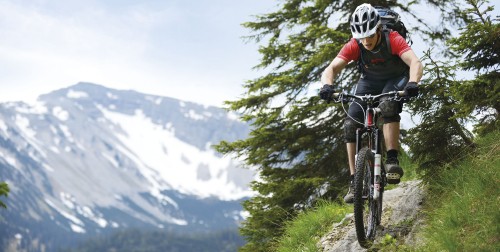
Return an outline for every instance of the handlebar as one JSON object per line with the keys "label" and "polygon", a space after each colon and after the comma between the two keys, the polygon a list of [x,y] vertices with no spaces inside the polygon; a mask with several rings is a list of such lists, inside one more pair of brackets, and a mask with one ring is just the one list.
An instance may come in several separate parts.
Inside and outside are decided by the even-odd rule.
{"label": "handlebar", "polygon": [[332,98],[337,102],[350,102],[356,100],[358,100],[366,102],[374,102],[385,96],[391,97],[392,96],[394,100],[405,100],[408,98],[405,91],[391,91],[389,92],[388,92],[376,95],[372,95],[368,94],[359,96],[360,95],[354,95],[346,93],[334,93],[332,94]]}

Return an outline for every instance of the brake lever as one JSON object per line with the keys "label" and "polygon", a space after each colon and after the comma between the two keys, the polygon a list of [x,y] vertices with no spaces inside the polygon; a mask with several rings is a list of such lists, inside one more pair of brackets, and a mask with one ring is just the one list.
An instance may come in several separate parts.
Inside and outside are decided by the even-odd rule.
{"label": "brake lever", "polygon": [[352,98],[346,97],[348,98],[343,98],[342,101],[344,103],[348,103],[353,101],[353,98]]}
{"label": "brake lever", "polygon": [[352,101],[352,99],[348,97],[344,97],[343,93],[339,93],[335,99],[334,97],[334,101],[338,103],[348,103]]}

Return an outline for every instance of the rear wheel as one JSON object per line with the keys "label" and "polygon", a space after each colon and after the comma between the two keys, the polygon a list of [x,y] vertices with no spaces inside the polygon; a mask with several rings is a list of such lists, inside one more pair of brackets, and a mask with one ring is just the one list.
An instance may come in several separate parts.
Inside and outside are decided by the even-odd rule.
{"label": "rear wheel", "polygon": [[379,217],[379,203],[373,200],[373,185],[372,172],[374,164],[374,156],[369,148],[363,148],[357,153],[354,183],[355,190],[354,193],[354,213],[356,232],[358,241],[362,247],[369,248],[372,244],[375,234],[377,222],[380,222]]}

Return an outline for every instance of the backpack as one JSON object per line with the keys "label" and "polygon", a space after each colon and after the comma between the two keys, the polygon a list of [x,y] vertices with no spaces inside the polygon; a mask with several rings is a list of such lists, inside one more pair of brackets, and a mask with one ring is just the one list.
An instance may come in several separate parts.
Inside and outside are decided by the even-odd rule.
{"label": "backpack", "polygon": [[389,34],[391,30],[396,31],[406,40],[409,45],[413,43],[411,39],[408,31],[404,24],[401,20],[400,15],[394,11],[385,7],[377,6],[373,6],[377,10],[381,18],[382,31],[385,35],[388,50],[391,52],[391,47],[389,41]]}

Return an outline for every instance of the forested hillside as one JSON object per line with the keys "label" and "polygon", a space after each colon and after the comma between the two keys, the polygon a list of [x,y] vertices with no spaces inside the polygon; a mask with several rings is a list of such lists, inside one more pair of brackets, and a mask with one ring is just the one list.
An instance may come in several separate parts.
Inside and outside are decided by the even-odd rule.
{"label": "forested hillside", "polygon": [[110,236],[106,236],[98,239],[92,239],[82,244],[76,249],[69,249],[64,251],[71,252],[104,251],[137,252],[176,251],[215,251],[226,252],[235,251],[245,243],[235,230],[230,230],[211,233],[204,233],[182,234],[164,231],[146,231],[138,230],[128,230],[116,233]]}

